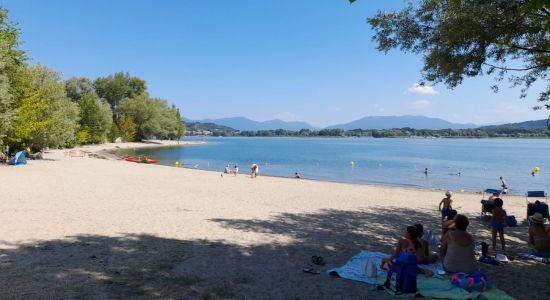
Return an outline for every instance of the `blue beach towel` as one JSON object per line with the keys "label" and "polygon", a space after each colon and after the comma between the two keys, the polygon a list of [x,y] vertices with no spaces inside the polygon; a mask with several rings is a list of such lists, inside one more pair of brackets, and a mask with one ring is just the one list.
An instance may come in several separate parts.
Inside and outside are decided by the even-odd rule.
{"label": "blue beach towel", "polygon": [[[379,267],[382,259],[390,256],[384,253],[367,251],[362,251],[354,256],[344,265],[340,267],[331,269],[326,272],[327,275],[338,276],[342,278],[366,283],[372,285],[383,284],[386,278],[386,272]],[[450,299],[474,299],[481,295],[485,298],[490,300],[505,299],[514,299],[504,292],[494,287],[485,292],[469,292],[453,285],[450,281],[450,277],[436,275],[429,277],[420,274],[417,279],[417,284],[418,294],[427,297]],[[364,274],[364,266],[369,260],[375,263],[377,267],[377,278],[371,278]],[[428,265],[420,265],[424,268],[431,270],[434,274],[443,269],[440,262]]]}

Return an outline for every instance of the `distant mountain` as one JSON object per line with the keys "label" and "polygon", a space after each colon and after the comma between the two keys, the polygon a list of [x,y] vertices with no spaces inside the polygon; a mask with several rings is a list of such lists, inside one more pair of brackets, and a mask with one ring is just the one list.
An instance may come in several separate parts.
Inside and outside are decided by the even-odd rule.
{"label": "distant mountain", "polygon": [[222,131],[233,132],[236,130],[235,129],[225,126],[217,124],[211,123],[190,122],[190,121],[186,122],[184,121],[186,125],[186,131],[206,131],[217,132]]}
{"label": "distant mountain", "polygon": [[538,120],[528,121],[516,123],[510,123],[498,125],[486,126],[480,127],[483,129],[495,129],[500,128],[521,129],[542,129],[547,128],[547,119],[541,119],[543,120]]}
{"label": "distant mountain", "polygon": [[276,119],[275,120],[263,121],[263,122],[251,120],[247,118],[243,117],[231,117],[233,118],[210,119],[198,120],[182,119],[187,123],[191,122],[208,123],[212,123],[229,127],[242,131],[247,130],[253,131],[260,130],[269,130],[282,129],[296,131],[302,129],[317,129],[306,122],[288,122]]}
{"label": "distant mountain", "polygon": [[346,130],[357,129],[380,129],[401,128],[408,127],[416,129],[431,129],[435,130],[440,129],[461,129],[474,128],[478,127],[477,125],[468,123],[469,124],[452,123],[441,119],[422,116],[417,116],[406,115],[402,116],[368,116],[358,120],[343,124],[340,124],[327,127],[329,129],[335,129],[337,128]]}

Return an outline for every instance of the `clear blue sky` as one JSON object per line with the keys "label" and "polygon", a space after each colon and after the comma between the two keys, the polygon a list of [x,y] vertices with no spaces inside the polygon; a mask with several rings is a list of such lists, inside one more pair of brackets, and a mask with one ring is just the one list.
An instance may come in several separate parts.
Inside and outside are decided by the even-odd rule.
{"label": "clear blue sky", "polygon": [[361,0],[350,6],[346,0],[264,0],[202,1],[104,0],[85,1],[67,0],[9,0],[0,2],[7,9],[12,20],[18,22],[22,31],[23,47],[32,59],[63,73],[64,78],[79,76],[94,78],[122,70],[146,80],[151,95],[166,99],[180,108],[184,116],[193,119],[244,116],[260,121],[276,118],[307,121],[313,125],[322,126],[346,122],[369,115],[398,115],[409,114],[439,117],[450,121],[482,124],[547,118],[547,112],[532,112],[537,93],[532,90],[527,100],[519,98],[519,90],[508,89],[504,82],[501,93],[495,95],[490,89],[492,78],[470,78],[456,90],[449,90],[440,85],[434,87],[437,94],[430,90],[419,91],[411,87],[418,81],[422,65],[420,57],[393,51],[386,55],[375,50],[375,45],[370,39],[372,32],[364,19],[377,11],[402,7],[402,0],[381,1]]}

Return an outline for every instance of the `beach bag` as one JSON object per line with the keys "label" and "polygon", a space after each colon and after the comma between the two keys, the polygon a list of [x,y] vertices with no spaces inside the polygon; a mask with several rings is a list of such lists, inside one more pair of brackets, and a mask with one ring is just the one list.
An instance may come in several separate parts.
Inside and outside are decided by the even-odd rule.
{"label": "beach bag", "polygon": [[418,264],[417,259],[415,253],[407,252],[400,252],[395,259],[388,272],[386,281],[383,285],[387,288],[390,288],[392,275],[395,273],[395,291],[398,293],[416,293],[417,289],[417,268]]}
{"label": "beach bag", "polygon": [[471,274],[463,273],[455,273],[451,278],[451,283],[456,286],[464,289],[470,292],[475,291],[485,292],[490,286],[488,278],[481,272],[478,271]]}
{"label": "beach bag", "polygon": [[512,216],[507,216],[506,218],[506,222],[507,226],[512,227],[516,227],[517,225],[517,221],[515,217],[516,216],[510,215]]}

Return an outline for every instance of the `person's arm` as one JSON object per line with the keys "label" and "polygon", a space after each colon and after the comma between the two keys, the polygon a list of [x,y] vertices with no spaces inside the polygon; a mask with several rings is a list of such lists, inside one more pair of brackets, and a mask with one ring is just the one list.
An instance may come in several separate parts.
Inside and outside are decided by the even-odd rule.
{"label": "person's arm", "polygon": [[448,238],[449,232],[448,232],[443,236],[442,240],[442,243],[440,249],[440,257],[444,257],[446,254],[448,246]]}
{"label": "person's arm", "polygon": [[397,244],[393,254],[388,258],[381,260],[387,262],[393,261],[397,255],[397,254],[401,252],[401,240],[399,240]]}
{"label": "person's arm", "polygon": [[534,248],[535,245],[533,233],[532,230],[533,232],[532,228],[529,228],[528,235],[529,235],[528,238],[528,244],[529,246]]}
{"label": "person's arm", "polygon": [[441,205],[443,204],[444,200],[441,200],[440,204],[439,202],[439,206],[438,210],[441,211]]}
{"label": "person's arm", "polygon": [[429,243],[427,241],[423,240],[423,242],[425,250],[425,259],[428,259],[430,253],[429,248]]}
{"label": "person's arm", "polygon": [[454,221],[455,220],[450,220],[450,221],[447,227],[450,230],[454,230],[456,229],[456,225]]}

